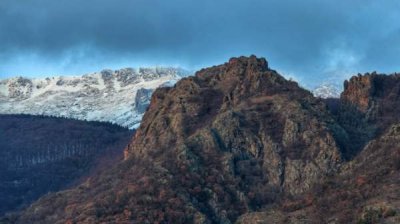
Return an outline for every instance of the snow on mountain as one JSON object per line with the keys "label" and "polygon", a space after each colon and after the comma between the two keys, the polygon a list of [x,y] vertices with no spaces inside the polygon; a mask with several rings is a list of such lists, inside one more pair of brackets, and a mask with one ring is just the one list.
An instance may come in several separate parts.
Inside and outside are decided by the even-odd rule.
{"label": "snow on mountain", "polygon": [[324,83],[317,87],[312,91],[315,97],[318,97],[326,99],[329,98],[340,98],[341,91],[340,90],[336,85],[327,83]]}
{"label": "snow on mountain", "polygon": [[65,117],[83,120],[91,120],[112,122],[132,129],[138,127],[142,118],[144,112],[149,104],[151,95],[154,89],[160,86],[165,86],[174,85],[181,77],[187,75],[184,70],[178,68],[174,68],[156,67],[158,68],[141,68],[137,69],[129,68],[117,70],[106,70],[81,76],[67,77],[37,78],[31,79],[20,77],[0,80],[0,114],[22,114],[45,115]]}

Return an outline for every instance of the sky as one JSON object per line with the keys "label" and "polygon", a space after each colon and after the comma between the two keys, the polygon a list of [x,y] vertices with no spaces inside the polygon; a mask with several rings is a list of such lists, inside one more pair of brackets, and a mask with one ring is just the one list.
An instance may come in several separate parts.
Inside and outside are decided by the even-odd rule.
{"label": "sky", "polygon": [[324,82],[341,82],[353,74],[376,71],[387,73],[400,72],[400,1],[396,0],[301,0],[196,0],[17,0],[0,0],[0,79],[18,75],[30,77],[40,77],[56,75],[77,75],[109,68],[114,69],[126,67],[153,66],[179,66],[190,70],[194,70],[226,62],[231,57],[254,54],[267,59],[271,68],[308,86]]}

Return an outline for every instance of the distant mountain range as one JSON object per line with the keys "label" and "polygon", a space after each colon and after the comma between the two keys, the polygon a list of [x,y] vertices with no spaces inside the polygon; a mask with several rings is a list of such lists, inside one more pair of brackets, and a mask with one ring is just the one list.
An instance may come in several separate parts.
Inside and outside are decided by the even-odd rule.
{"label": "distant mountain range", "polygon": [[0,114],[20,114],[47,115],[93,121],[105,121],[117,124],[132,129],[138,126],[145,110],[150,102],[150,98],[154,89],[160,86],[170,86],[189,73],[181,68],[157,67],[155,68],[139,68],[137,69],[129,68],[117,70],[104,70],[100,72],[73,77],[60,77],[38,78],[31,79],[20,77],[0,80]]}

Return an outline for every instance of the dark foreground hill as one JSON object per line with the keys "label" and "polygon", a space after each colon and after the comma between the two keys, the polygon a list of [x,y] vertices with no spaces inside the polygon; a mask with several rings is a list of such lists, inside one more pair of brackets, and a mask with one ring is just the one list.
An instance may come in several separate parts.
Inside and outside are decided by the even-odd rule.
{"label": "dark foreground hill", "polygon": [[397,100],[400,96],[397,90],[400,83],[395,76],[369,74],[355,78],[348,82],[339,102],[333,107],[328,107],[323,100],[315,98],[311,93],[301,88],[294,82],[286,80],[275,71],[269,68],[266,60],[252,57],[233,58],[225,64],[201,70],[195,76],[182,79],[175,86],[156,90],[139,128],[125,151],[125,161],[93,178],[76,188],[43,197],[21,213],[5,217],[3,222],[16,223],[274,223],[399,223],[399,205],[400,199],[399,184],[400,155],[398,143],[400,138],[399,117]]}
{"label": "dark foreground hill", "polygon": [[46,193],[58,191],[67,187],[76,185],[84,180],[85,175],[91,174],[98,170],[121,160],[122,151],[133,133],[125,128],[105,123],[77,121],[70,119],[22,115],[0,115],[0,214],[28,205]]}

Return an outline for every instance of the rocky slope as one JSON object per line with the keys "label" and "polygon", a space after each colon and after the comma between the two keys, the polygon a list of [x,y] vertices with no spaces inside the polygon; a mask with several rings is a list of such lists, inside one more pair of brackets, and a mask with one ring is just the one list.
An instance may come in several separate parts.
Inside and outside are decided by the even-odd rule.
{"label": "rocky slope", "polygon": [[[77,188],[43,197],[22,213],[6,216],[3,221],[13,223],[243,223],[375,223],[380,222],[395,223],[399,221],[399,181],[400,157],[398,147],[399,131],[397,107],[397,76],[367,75],[347,81],[339,102],[328,106],[323,99],[317,98],[291,81],[286,80],[274,70],[270,69],[265,59],[252,57],[231,58],[227,63],[198,71],[195,76],[181,79],[174,87],[159,88],[153,93],[150,104],[134,137],[124,151],[125,160],[112,168],[92,178]],[[392,104],[392,110],[379,110]]]}
{"label": "rocky slope", "polygon": [[339,123],[347,132],[351,140],[348,144],[348,150],[342,153],[349,161],[343,165],[337,174],[331,177],[326,181],[314,185],[311,191],[300,196],[284,199],[275,208],[246,214],[238,219],[237,223],[253,223],[260,219],[265,222],[272,220],[276,223],[400,223],[400,148],[399,144],[400,136],[400,104],[399,100],[400,94],[400,79],[398,74],[387,75],[374,73],[354,76],[344,83],[344,90],[335,111]]}
{"label": "rocky slope", "polygon": [[[136,69],[129,68],[118,70],[104,70],[100,72],[74,77],[56,77],[40,79],[30,79],[19,77],[4,80],[0,80],[0,114],[22,114],[45,115],[78,119],[83,120],[105,121],[117,124],[125,127],[134,128],[138,126],[145,110],[149,103],[151,92],[156,88],[163,85],[172,85],[183,76],[187,74],[184,70],[175,68],[142,68]],[[136,95],[139,90],[139,96]]]}
{"label": "rocky slope", "polygon": [[[232,59],[223,65],[199,71],[196,76],[184,79],[177,84],[175,88],[166,88],[156,91],[153,96],[151,105],[142,124],[128,150],[128,155],[133,154],[138,157],[150,157],[154,159],[163,159],[167,151],[176,151],[180,153],[189,154],[187,160],[191,161],[190,154],[194,151],[198,154],[206,154],[210,152],[220,152],[225,154],[221,161],[231,166],[226,167],[228,172],[237,169],[235,163],[247,163],[253,160],[257,164],[256,168],[270,174],[264,177],[271,187],[287,191],[294,194],[304,191],[317,179],[335,170],[341,159],[340,148],[334,137],[341,135],[345,138],[345,132],[335,122],[327,111],[323,103],[313,98],[309,92],[299,88],[297,84],[286,80],[274,71],[269,69],[266,60],[254,58],[243,58]],[[303,169],[309,170],[307,174],[302,173]],[[161,154],[154,158],[153,153]]]}
{"label": "rocky slope", "polygon": [[395,224],[400,223],[400,147],[398,143],[400,139],[400,124],[395,124],[388,129],[382,136],[372,141],[351,161],[344,165],[340,172],[326,181],[315,185],[311,191],[305,194],[290,198],[286,198],[273,208],[245,214],[236,220],[238,224],[257,223],[356,223],[364,224],[381,223],[391,223]]}
{"label": "rocky slope", "polygon": [[51,191],[55,192],[78,184],[89,174],[102,169],[122,159],[122,152],[133,132],[115,125],[95,122],[87,122],[58,118],[42,117],[23,115],[0,115],[0,216],[5,212],[14,210],[28,205],[35,200]]}

